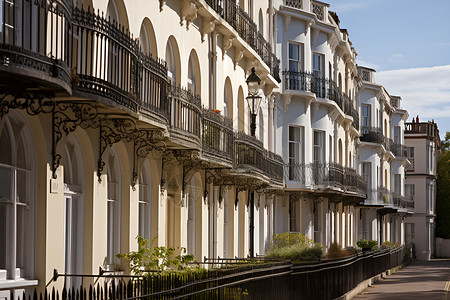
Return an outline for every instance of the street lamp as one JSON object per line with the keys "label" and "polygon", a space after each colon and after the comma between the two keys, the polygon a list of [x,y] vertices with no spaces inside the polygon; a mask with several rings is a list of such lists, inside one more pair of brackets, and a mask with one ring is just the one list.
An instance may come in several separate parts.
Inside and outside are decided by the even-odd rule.
{"label": "street lamp", "polygon": [[254,138],[256,131],[256,116],[258,112],[261,103],[261,99],[262,99],[259,95],[259,91],[261,80],[259,76],[255,72],[254,66],[251,70],[251,73],[246,80],[248,87],[248,91],[249,95],[247,97],[248,104],[251,116],[251,125],[250,123],[251,134]]}
{"label": "street lamp", "polygon": [[[256,129],[256,116],[258,112],[262,99],[259,95],[259,91],[261,80],[259,76],[255,72],[255,68],[251,68],[251,73],[246,80],[248,87],[248,94],[247,98],[251,119],[250,130],[251,128],[251,136],[255,137]],[[254,192],[249,191],[248,195],[249,199],[249,210],[250,226],[249,235],[250,243],[249,247],[250,257],[254,257],[254,201]]]}

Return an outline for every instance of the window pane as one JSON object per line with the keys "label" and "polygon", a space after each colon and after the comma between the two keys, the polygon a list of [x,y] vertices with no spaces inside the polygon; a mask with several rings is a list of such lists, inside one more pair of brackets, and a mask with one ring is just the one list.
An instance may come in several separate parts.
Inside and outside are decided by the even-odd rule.
{"label": "window pane", "polygon": [[11,224],[11,215],[12,205],[7,203],[12,203],[11,194],[11,170],[0,166],[0,178],[2,178],[2,184],[0,184],[0,242],[0,262],[0,269],[6,269],[9,255],[8,254],[9,244],[11,240],[10,234]]}
{"label": "window pane", "polygon": [[11,145],[11,141],[9,136],[8,131],[6,126],[4,126],[0,136],[0,145],[2,145],[2,147],[0,147],[0,163],[11,165],[12,163],[12,157],[10,145]]}
{"label": "window pane", "polygon": [[299,62],[295,61],[290,60],[289,63],[289,71],[297,72],[299,71],[298,68],[298,63]]}
{"label": "window pane", "polygon": [[293,59],[298,61],[299,59],[299,45],[294,44],[290,43],[289,44],[289,59]]}

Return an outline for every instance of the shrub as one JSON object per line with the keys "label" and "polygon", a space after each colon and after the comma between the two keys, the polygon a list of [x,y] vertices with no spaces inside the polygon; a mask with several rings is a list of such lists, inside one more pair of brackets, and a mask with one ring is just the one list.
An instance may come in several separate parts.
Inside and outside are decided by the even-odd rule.
{"label": "shrub", "polygon": [[310,247],[314,246],[314,241],[305,236],[304,237],[301,233],[297,233],[285,232],[286,233],[279,234],[275,234],[272,239],[273,241],[273,247],[275,248],[279,248],[291,246],[297,244],[301,244]]}
{"label": "shrub", "polygon": [[378,244],[377,241],[361,239],[362,240],[357,241],[357,245],[358,247],[363,249],[366,250],[366,249],[375,250],[378,248]]}
{"label": "shrub", "polygon": [[389,249],[394,248],[394,243],[390,241],[387,241],[383,242],[380,248],[383,249]]}
{"label": "shrub", "polygon": [[280,258],[294,260],[319,260],[323,253],[322,245],[318,243],[314,244],[311,246],[304,244],[298,243],[293,245],[281,247],[274,247],[268,251],[267,251],[265,256],[271,258]]}
{"label": "shrub", "polygon": [[332,259],[344,257],[345,255],[344,251],[342,250],[340,246],[337,242],[332,242],[334,243],[331,243],[329,248],[328,249],[326,257],[329,259]]}
{"label": "shrub", "polygon": [[151,249],[154,243],[157,243],[157,237],[153,238],[151,243],[146,239],[139,236],[136,237],[138,245],[138,251],[131,251],[127,253],[117,255],[117,257],[127,259],[130,263],[131,272],[137,275],[142,275],[147,272],[152,270],[155,271],[162,271],[170,269],[181,270],[189,268],[188,263],[193,261],[194,259],[193,255],[186,255],[186,249],[181,247],[181,254],[174,257],[175,248],[172,247],[156,246]]}

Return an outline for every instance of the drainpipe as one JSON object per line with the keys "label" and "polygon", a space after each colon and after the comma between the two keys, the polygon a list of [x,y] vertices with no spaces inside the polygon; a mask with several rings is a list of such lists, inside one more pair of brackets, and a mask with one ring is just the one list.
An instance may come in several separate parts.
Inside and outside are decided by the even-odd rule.
{"label": "drainpipe", "polygon": [[216,98],[217,84],[217,53],[216,49],[217,45],[216,44],[217,34],[215,30],[210,34],[210,50],[209,54],[210,62],[210,79],[209,88],[210,86],[209,93],[209,108],[211,109],[215,109],[217,104]]}
{"label": "drainpipe", "polygon": [[249,201],[249,212],[250,222],[249,226],[250,231],[249,235],[250,243],[249,251],[250,253],[250,257],[254,257],[254,192],[249,191],[248,193]]}

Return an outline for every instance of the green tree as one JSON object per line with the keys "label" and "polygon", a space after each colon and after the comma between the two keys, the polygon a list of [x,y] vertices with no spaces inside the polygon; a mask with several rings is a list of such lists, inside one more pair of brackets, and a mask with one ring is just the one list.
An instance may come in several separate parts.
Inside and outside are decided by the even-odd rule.
{"label": "green tree", "polygon": [[446,131],[445,140],[441,142],[441,147],[443,154],[438,160],[437,165],[437,181],[436,204],[436,237],[442,237],[440,238],[450,239],[450,150],[450,132]]}

